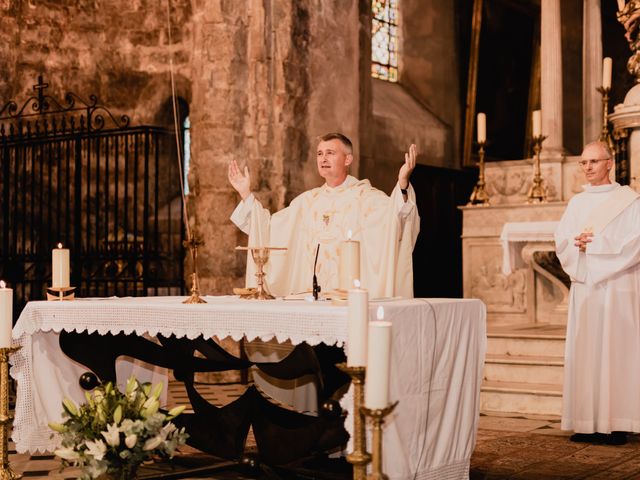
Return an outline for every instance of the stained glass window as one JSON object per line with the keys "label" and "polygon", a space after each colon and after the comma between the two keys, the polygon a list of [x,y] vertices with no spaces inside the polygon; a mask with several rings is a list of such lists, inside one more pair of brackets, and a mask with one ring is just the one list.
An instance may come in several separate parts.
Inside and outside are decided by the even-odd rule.
{"label": "stained glass window", "polygon": [[398,6],[399,0],[372,0],[372,7],[373,18],[372,23],[372,77],[392,82],[398,82]]}

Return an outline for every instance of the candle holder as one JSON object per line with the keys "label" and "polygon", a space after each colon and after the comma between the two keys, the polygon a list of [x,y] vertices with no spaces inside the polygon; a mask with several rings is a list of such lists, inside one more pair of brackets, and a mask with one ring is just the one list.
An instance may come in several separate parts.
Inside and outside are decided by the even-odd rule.
{"label": "candle holder", "polygon": [[547,189],[541,174],[540,163],[540,154],[543,141],[548,137],[543,135],[533,136],[534,162],[534,171],[531,188],[529,190],[527,197],[527,203],[545,203],[547,200]]}
{"label": "candle holder", "polygon": [[264,279],[266,275],[264,272],[264,267],[268,261],[271,250],[287,250],[287,248],[277,247],[244,247],[238,246],[235,250],[244,251],[250,251],[257,270],[255,274],[257,281],[257,289],[253,292],[241,295],[240,298],[245,299],[269,300],[276,298],[268,292]]}
{"label": "candle holder", "polygon": [[349,366],[344,362],[336,364],[337,368],[350,376],[354,387],[353,429],[354,435],[354,450],[346,456],[347,461],[353,465],[353,480],[366,480],[366,466],[371,460],[371,456],[366,450],[366,437],[365,418],[362,409],[364,396],[363,394],[366,370],[366,366]]}
{"label": "candle holder", "polygon": [[479,148],[478,152],[479,158],[478,167],[479,165],[479,175],[478,180],[473,190],[469,200],[468,205],[488,206],[490,203],[490,199],[485,187],[485,164],[484,159],[485,153],[484,148],[486,142],[478,142]]}
{"label": "candle holder", "polygon": [[398,403],[397,401],[382,409],[370,409],[365,407],[361,407],[362,413],[367,417],[371,418],[373,428],[372,451],[372,473],[368,476],[368,480],[388,480],[388,476],[382,472],[382,442],[384,418],[394,410]]}
{"label": "candle holder", "polygon": [[610,87],[605,88],[601,86],[595,89],[602,95],[602,110],[603,114],[601,131],[599,139],[600,141],[605,143],[609,148],[615,160],[616,155],[614,141],[610,130],[609,123],[609,114],[608,110],[609,104]]}
{"label": "candle holder", "polygon": [[19,350],[21,346],[8,347],[0,348],[0,480],[14,480],[22,478],[22,475],[13,472],[10,465],[8,451],[9,429],[13,421],[13,417],[9,412],[9,366],[8,364],[9,356]]}
{"label": "candle holder", "polygon": [[47,287],[47,301],[70,301],[75,299],[74,291],[76,287],[68,287]]}
{"label": "candle holder", "polygon": [[184,246],[189,248],[192,259],[192,266],[191,281],[192,283],[190,296],[182,302],[185,304],[199,304],[208,303],[200,297],[199,284],[199,280],[197,270],[197,251],[199,246],[203,245],[203,242],[191,235],[188,239],[184,241]]}

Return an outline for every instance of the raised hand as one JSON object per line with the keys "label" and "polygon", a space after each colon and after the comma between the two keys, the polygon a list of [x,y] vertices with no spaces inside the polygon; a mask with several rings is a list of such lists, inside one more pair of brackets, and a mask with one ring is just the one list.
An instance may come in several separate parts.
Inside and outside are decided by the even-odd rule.
{"label": "raised hand", "polygon": [[410,176],[416,165],[417,149],[416,145],[412,144],[409,149],[409,153],[405,153],[405,161],[400,170],[398,176],[398,181],[400,188],[405,189],[409,186],[409,180]]}
{"label": "raised hand", "polygon": [[240,195],[243,201],[251,194],[250,186],[251,186],[249,171],[246,165],[243,172],[241,172],[237,164],[236,160],[232,160],[228,166],[228,178],[231,185]]}

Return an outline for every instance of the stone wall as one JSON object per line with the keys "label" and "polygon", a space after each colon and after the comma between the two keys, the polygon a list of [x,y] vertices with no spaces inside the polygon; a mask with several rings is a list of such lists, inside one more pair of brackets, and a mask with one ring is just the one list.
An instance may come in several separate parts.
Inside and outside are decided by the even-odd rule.
{"label": "stone wall", "polygon": [[[171,47],[168,34],[166,3],[147,0],[79,0],[75,2],[23,2],[0,0],[0,66],[7,74],[0,78],[0,100],[23,99],[33,94],[32,87],[40,73],[50,85],[48,92],[57,97],[70,90],[85,98],[94,94],[115,113],[127,113],[135,126],[145,124],[172,126],[170,64],[173,58],[177,95],[188,105],[191,124],[191,157],[189,210],[192,229],[206,242],[200,251],[201,290],[208,294],[228,293],[243,282],[245,259],[233,250],[247,240],[227,219],[239,200],[227,181],[227,163],[233,158],[250,167],[253,189],[264,205],[274,211],[286,206],[295,195],[321,183],[316,171],[315,153],[316,137],[330,131],[342,131],[353,139],[356,153],[352,174],[373,179],[373,183],[388,190],[400,164],[406,141],[403,137],[393,152],[375,155],[382,137],[374,117],[373,94],[370,76],[370,3],[366,0],[171,0]],[[454,90],[441,97],[433,95],[454,68],[455,50],[447,54],[444,69],[419,59],[453,40],[452,3],[431,1],[426,9],[418,0],[407,0],[406,40],[406,60],[403,67],[406,92],[434,121],[432,134],[427,121],[424,135],[439,142],[436,164],[451,165],[455,156],[449,145],[457,139],[456,112],[460,105]],[[399,117],[394,125],[399,128],[415,119]]]}

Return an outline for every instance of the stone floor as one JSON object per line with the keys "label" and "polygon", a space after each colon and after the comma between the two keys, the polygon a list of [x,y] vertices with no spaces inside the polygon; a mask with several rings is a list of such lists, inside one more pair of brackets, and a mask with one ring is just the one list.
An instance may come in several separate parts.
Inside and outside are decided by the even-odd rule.
{"label": "stone floor", "polygon": [[[558,418],[530,416],[524,417],[505,414],[493,414],[480,416],[477,445],[471,461],[471,480],[522,479],[536,480],[603,479],[609,480],[626,479],[640,479],[640,436],[632,436],[628,445],[618,447],[576,444],[569,441],[569,433],[560,431]],[[349,478],[348,467],[343,461],[301,466],[295,473],[268,469],[257,474],[248,468],[239,467],[234,463],[216,460],[209,456],[185,447],[177,457],[176,466],[151,464],[143,466],[139,478],[161,478],[258,479],[326,479],[345,480]],[[23,474],[25,478],[69,479],[77,476],[77,470],[70,469],[60,470],[60,462],[52,455],[28,455],[15,453],[10,443],[10,460],[13,470]],[[197,389],[214,405],[224,405],[241,395],[246,387],[239,385],[202,385]],[[171,382],[169,400],[171,405],[188,403],[186,394],[179,384]],[[248,441],[249,450],[255,444],[251,435]],[[187,475],[180,473],[189,468],[191,473]]]}

